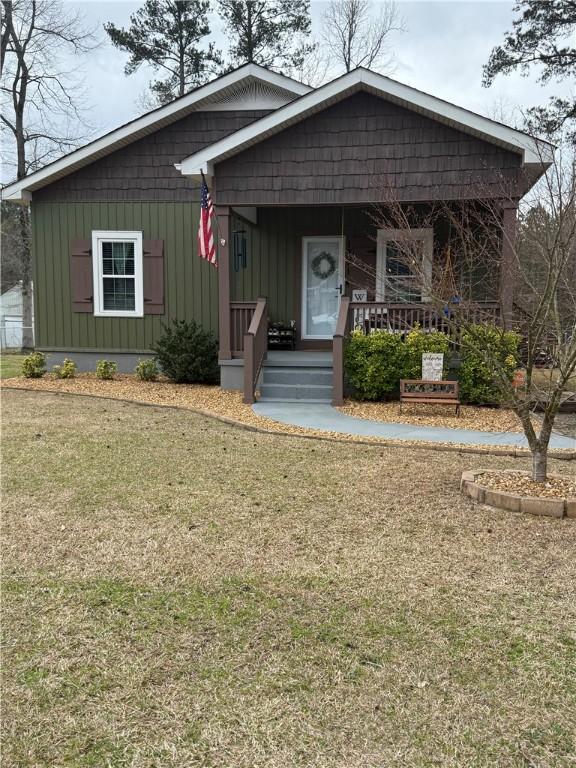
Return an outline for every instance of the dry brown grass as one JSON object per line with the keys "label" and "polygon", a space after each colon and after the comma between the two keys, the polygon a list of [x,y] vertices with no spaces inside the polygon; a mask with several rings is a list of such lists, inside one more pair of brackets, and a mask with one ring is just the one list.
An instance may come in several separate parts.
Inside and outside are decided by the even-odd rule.
{"label": "dry brown grass", "polygon": [[[40,393],[4,391],[3,621],[5,634],[3,766],[89,766],[259,768],[489,767],[574,766],[576,709],[576,525],[570,521],[527,517],[476,505],[457,491],[461,471],[478,467],[477,456],[333,443],[246,432],[187,412]],[[528,459],[482,457],[483,468],[528,468]],[[572,463],[551,461],[551,472],[572,477]]]}
{"label": "dry brown grass", "polygon": [[[352,435],[322,430],[316,430],[282,423],[257,415],[250,406],[242,403],[242,393],[235,391],[223,391],[217,386],[189,385],[178,385],[165,380],[154,382],[142,382],[130,375],[118,375],[112,380],[98,380],[94,374],[81,374],[73,379],[59,380],[50,375],[40,379],[12,378],[4,382],[3,386],[41,391],[86,395],[183,408],[215,416],[261,430],[289,434],[383,444],[391,441],[385,438]],[[436,406],[431,406],[435,415],[428,411],[417,411],[415,406],[408,406],[402,422],[462,428],[492,429],[511,432],[511,439],[508,449],[528,453],[527,449],[514,448],[517,427],[515,415],[508,411],[492,409],[463,408],[463,417],[459,419]],[[393,421],[399,420],[397,404],[354,403],[349,400],[343,410],[355,416]],[[461,446],[479,452],[489,452],[506,450],[506,446],[495,447],[483,445],[473,446]],[[435,443],[437,450],[459,448],[457,443],[443,444]],[[427,445],[425,440],[419,441],[407,441],[413,445]],[[393,443],[402,442],[394,438]]]}

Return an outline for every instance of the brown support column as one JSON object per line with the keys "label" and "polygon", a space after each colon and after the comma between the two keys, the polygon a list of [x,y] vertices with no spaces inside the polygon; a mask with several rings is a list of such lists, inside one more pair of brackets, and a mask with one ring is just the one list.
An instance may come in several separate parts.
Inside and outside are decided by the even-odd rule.
{"label": "brown support column", "polygon": [[518,202],[513,200],[503,202],[502,221],[502,235],[500,269],[499,299],[502,315],[502,322],[505,328],[511,328],[513,320],[513,304],[517,270],[516,265],[515,244],[517,229],[517,216]]}
{"label": "brown support column", "polygon": [[218,266],[218,306],[219,328],[219,359],[231,359],[231,327],[230,288],[230,229],[231,225],[230,208],[226,206],[216,206],[215,210],[218,224],[217,230],[215,234],[217,238]]}

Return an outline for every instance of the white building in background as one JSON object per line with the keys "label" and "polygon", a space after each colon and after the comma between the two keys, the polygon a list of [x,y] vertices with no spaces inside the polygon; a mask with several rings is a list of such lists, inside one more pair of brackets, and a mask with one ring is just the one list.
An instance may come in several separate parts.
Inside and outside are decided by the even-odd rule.
{"label": "white building in background", "polygon": [[[20,349],[22,346],[23,332],[23,309],[22,288],[21,284],[16,284],[0,295],[0,348],[3,350]],[[34,315],[32,315],[32,335],[34,338]]]}

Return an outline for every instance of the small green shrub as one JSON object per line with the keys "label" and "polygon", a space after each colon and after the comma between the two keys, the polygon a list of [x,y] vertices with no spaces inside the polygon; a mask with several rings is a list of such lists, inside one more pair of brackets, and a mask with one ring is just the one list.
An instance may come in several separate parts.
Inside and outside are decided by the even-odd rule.
{"label": "small green shrub", "polygon": [[156,381],[158,377],[158,367],[154,359],[146,359],[139,361],[135,368],[135,373],[137,378],[142,381]]}
{"label": "small green shrub", "polygon": [[98,360],[96,367],[96,375],[98,379],[105,380],[109,380],[113,379],[117,371],[117,364],[115,361],[105,360]]}
{"label": "small green shrub", "polygon": [[345,351],[345,369],[347,381],[357,398],[363,400],[379,400],[398,389],[401,371],[405,369],[406,347],[400,335],[379,331],[365,335],[360,331],[353,331],[347,343]]}
{"label": "small green shrub", "polygon": [[407,335],[404,342],[406,348],[406,352],[403,369],[399,378],[406,379],[422,379],[422,353],[440,353],[444,354],[444,369],[443,373],[445,378],[448,370],[450,343],[449,338],[445,333],[438,331],[424,332],[420,326],[415,326]]}
{"label": "small green shrub", "polygon": [[353,331],[347,345],[345,355],[345,369],[348,383],[357,399],[378,400],[399,390],[400,379],[420,379],[422,375],[422,354],[426,352],[444,353],[444,373],[448,370],[450,343],[447,335],[439,331],[425,332],[416,326],[405,338],[398,334],[380,331],[365,335],[362,331]]}
{"label": "small green shrub", "polygon": [[42,378],[46,372],[46,357],[44,353],[40,352],[33,352],[25,357],[22,363],[22,373],[25,378]]}
{"label": "small green shrub", "polygon": [[219,382],[218,351],[217,341],[213,334],[203,329],[194,321],[173,320],[170,325],[163,325],[163,333],[161,337],[153,348],[161,370],[168,378],[177,383],[190,383],[213,384]]}
{"label": "small green shrub", "polygon": [[480,324],[471,327],[461,334],[461,354],[462,360],[459,375],[461,397],[466,402],[480,404],[499,404],[502,400],[502,386],[495,374],[497,370],[503,372],[508,381],[512,381],[513,375],[519,363],[519,352],[520,336],[512,331],[505,331],[497,326]]}
{"label": "small green shrub", "polygon": [[67,358],[63,360],[62,365],[54,365],[52,368],[52,372],[55,377],[59,379],[66,379],[75,378],[77,371],[77,367],[73,360]]}

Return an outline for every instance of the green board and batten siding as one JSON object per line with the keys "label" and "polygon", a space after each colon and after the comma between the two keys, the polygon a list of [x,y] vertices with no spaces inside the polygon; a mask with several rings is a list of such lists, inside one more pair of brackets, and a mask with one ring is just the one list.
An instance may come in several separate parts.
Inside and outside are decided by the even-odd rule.
{"label": "green board and batten siding", "polygon": [[[37,340],[38,348],[47,350],[147,352],[159,337],[162,322],[174,319],[195,320],[205,328],[218,334],[218,271],[198,256],[197,239],[199,208],[198,202],[34,202],[32,210]],[[232,230],[244,229],[247,242],[247,267],[231,271],[231,297],[233,301],[253,301],[260,296],[267,296],[270,320],[300,322],[302,237],[346,235],[348,247],[375,266],[375,228],[368,209],[310,208],[259,208],[257,226],[236,218],[232,218]],[[165,315],[146,315],[142,318],[104,318],[73,311],[70,278],[70,243],[75,238],[90,238],[92,230],[142,230],[144,239],[164,240]],[[473,291],[479,300],[493,300],[490,280],[485,275]],[[439,227],[437,246],[439,254],[448,235]]]}
{"label": "green board and batten siding", "polygon": [[[200,205],[196,202],[145,202],[33,202],[32,209],[33,251],[35,267],[37,347],[48,350],[109,350],[143,352],[149,349],[161,332],[161,323],[172,318],[194,320],[217,334],[218,321],[217,270],[198,257],[196,238]],[[160,239],[164,241],[165,315],[147,315],[142,318],[104,318],[72,311],[70,268],[70,243],[75,238],[91,238],[92,230],[142,230],[144,239]]]}
{"label": "green board and batten siding", "polygon": [[287,322],[294,319],[299,323],[302,261],[302,238],[306,236],[337,236],[343,233],[351,237],[358,235],[366,236],[369,221],[364,210],[356,209],[299,207],[301,208],[258,208],[258,226],[254,227],[244,222],[234,222],[233,226],[245,229],[247,241],[247,269],[232,270],[231,285],[232,300],[249,301],[261,296],[268,298],[270,320]]}

